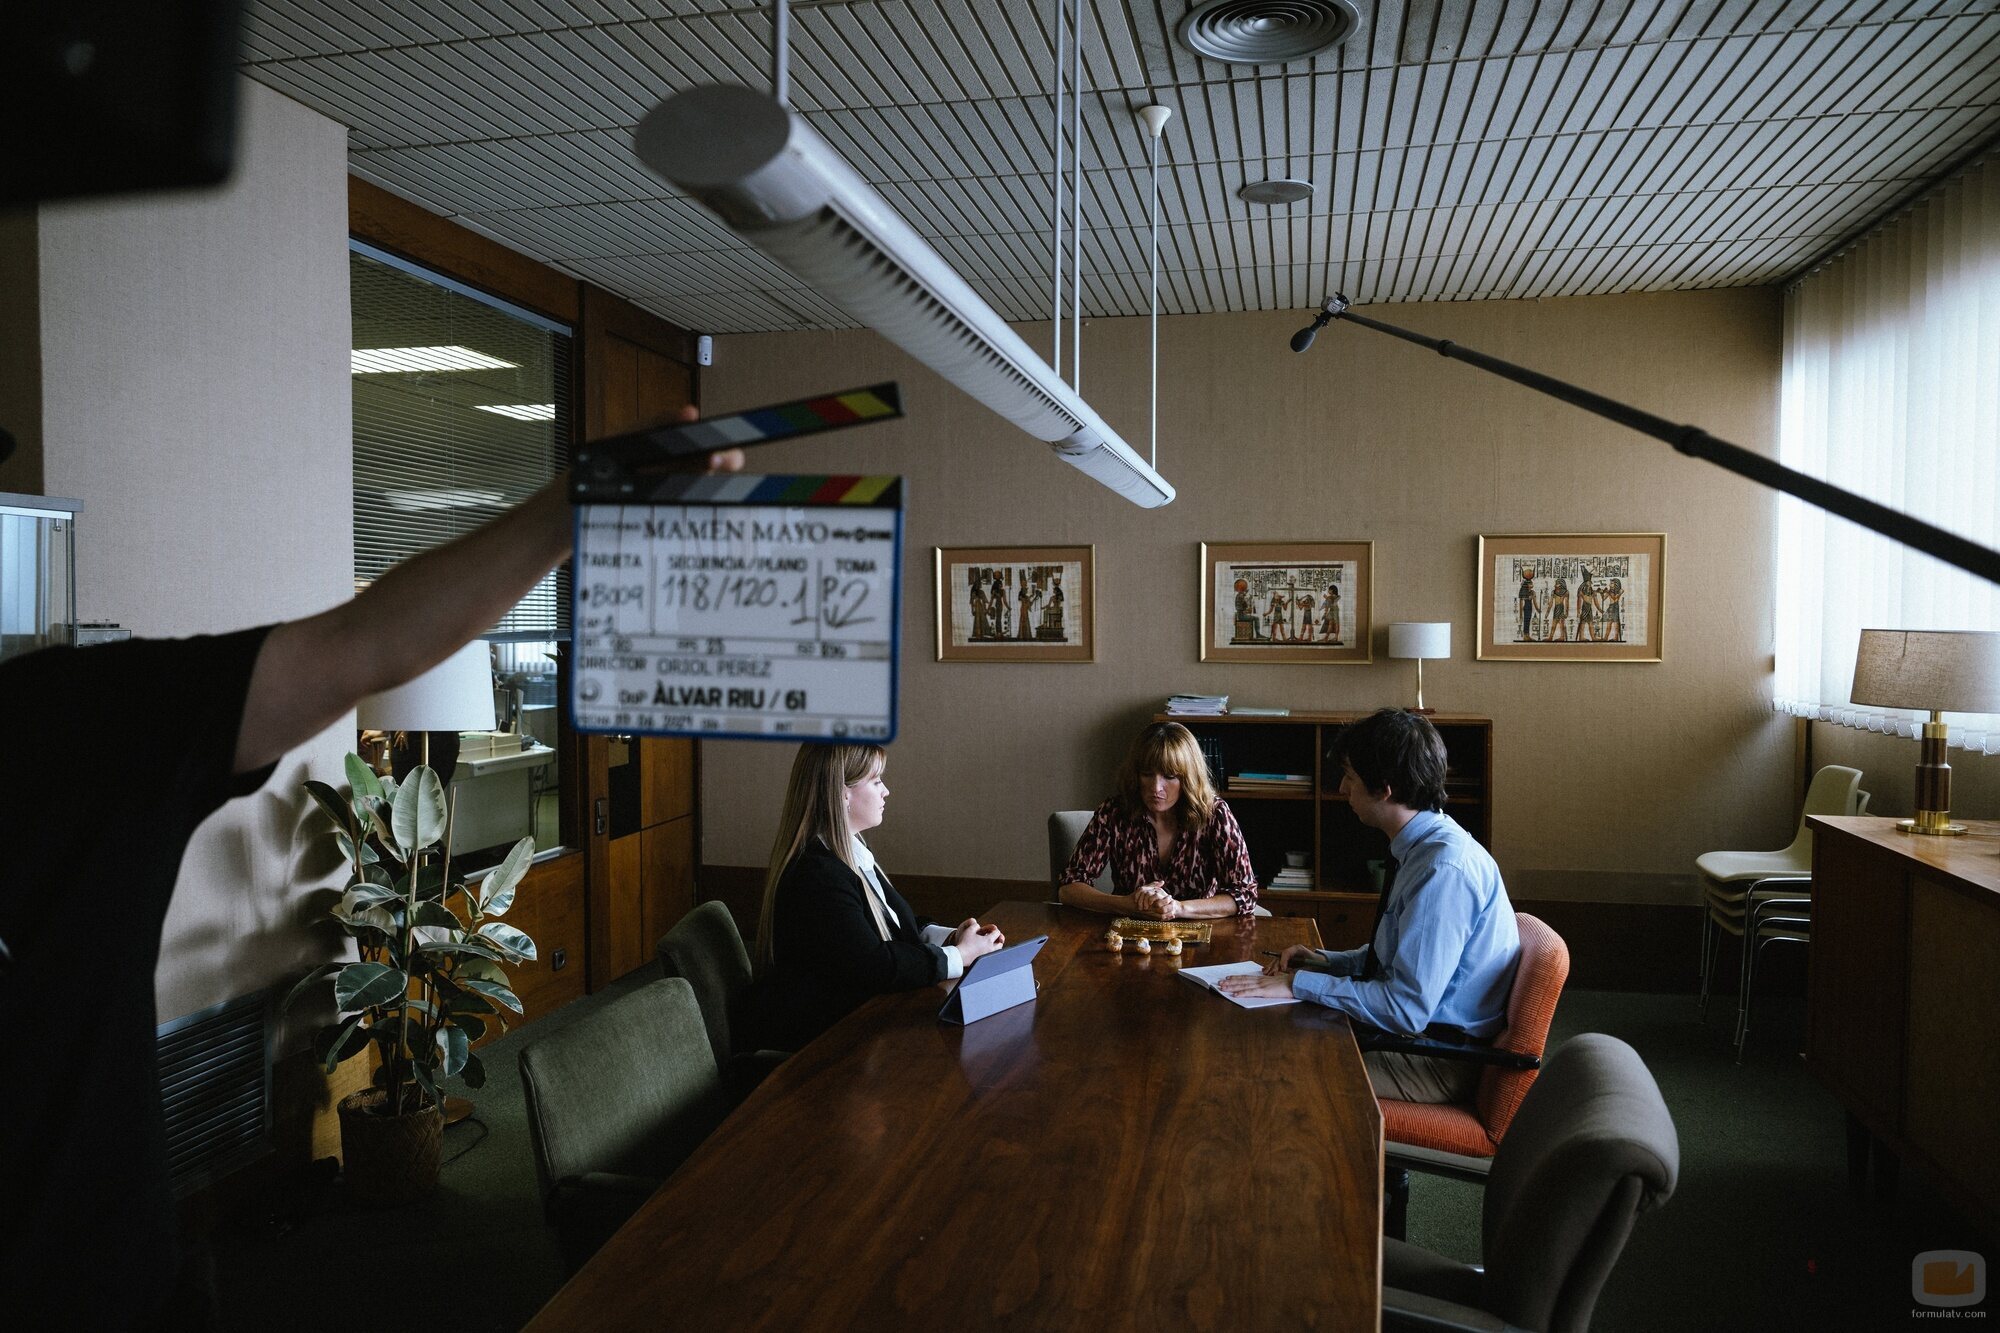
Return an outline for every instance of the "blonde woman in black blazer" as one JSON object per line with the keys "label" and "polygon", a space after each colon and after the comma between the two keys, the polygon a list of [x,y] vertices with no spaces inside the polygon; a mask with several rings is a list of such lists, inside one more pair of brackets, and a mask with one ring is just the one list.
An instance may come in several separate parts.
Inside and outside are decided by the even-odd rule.
{"label": "blonde woman in black blazer", "polygon": [[889,791],[883,778],[887,752],[878,746],[805,744],[795,758],[760,911],[757,954],[758,979],[746,1000],[745,1021],[761,1047],[794,1051],[875,994],[921,988],[959,976],[973,960],[1005,944],[999,928],[968,919],[953,929],[919,918],[877,863],[862,834],[882,823]]}

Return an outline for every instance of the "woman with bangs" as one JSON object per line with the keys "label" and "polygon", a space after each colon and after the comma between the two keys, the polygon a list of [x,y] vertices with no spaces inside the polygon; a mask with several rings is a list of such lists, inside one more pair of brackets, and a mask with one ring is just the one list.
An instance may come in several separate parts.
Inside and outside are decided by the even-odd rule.
{"label": "woman with bangs", "polygon": [[[1177,722],[1150,725],[1135,739],[1119,771],[1116,794],[1097,808],[1064,870],[1060,901],[1089,911],[1165,920],[1250,915],[1256,910],[1258,888],[1241,828],[1210,782],[1206,761],[1193,735]],[[1106,893],[1093,885],[1109,864],[1115,891]]]}
{"label": "woman with bangs", "polygon": [[970,918],[953,929],[918,917],[881,868],[861,834],[881,824],[886,812],[885,749],[870,744],[802,744],[793,764],[760,910],[757,944],[757,979],[745,999],[743,1022],[761,1048],[794,1051],[875,994],[919,988],[958,977],[973,960],[1005,944],[999,928]]}

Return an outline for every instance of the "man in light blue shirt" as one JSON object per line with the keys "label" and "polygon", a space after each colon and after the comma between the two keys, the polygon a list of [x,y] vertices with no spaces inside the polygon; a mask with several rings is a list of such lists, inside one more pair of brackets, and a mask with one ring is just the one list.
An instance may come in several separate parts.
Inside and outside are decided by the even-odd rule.
{"label": "man in light blue shirt", "polygon": [[[1434,727],[1420,715],[1385,708],[1338,733],[1333,752],[1344,768],[1341,788],[1359,822],[1386,833],[1397,869],[1370,945],[1358,950],[1328,951],[1293,945],[1264,975],[1225,978],[1221,987],[1234,994],[1292,997],[1321,1004],[1389,1033],[1427,1035],[1455,1042],[1489,1042],[1503,1027],[1520,948],[1514,913],[1497,866],[1488,852],[1441,810],[1445,799],[1446,750]],[[1475,1063],[1371,1050],[1364,1059],[1378,1096],[1423,1102],[1459,1101],[1470,1095],[1482,1069]]]}

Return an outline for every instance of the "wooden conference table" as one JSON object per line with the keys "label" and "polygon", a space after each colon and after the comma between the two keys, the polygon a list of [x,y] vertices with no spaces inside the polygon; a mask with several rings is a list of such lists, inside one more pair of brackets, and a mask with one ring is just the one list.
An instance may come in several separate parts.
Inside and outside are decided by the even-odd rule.
{"label": "wooden conference table", "polygon": [[990,914],[1012,942],[1050,936],[1034,964],[1039,998],[961,1029],[935,1020],[945,987],[879,997],[845,1019],[775,1071],[539,1314],[531,1329],[1089,1327],[1374,1329],[1379,1326],[1382,1120],[1345,1019],[1312,1004],[1247,1010],[1174,975],[1180,966],[1239,960],[1318,939],[1309,917],[1215,922],[1214,941],[1171,957],[1109,952],[1100,941],[1110,919],[1043,904],[1003,903]]}

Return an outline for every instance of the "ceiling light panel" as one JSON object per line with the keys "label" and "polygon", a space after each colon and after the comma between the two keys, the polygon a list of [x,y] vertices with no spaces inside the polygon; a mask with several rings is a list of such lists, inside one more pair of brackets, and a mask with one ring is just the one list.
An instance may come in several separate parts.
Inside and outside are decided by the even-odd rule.
{"label": "ceiling light panel", "polygon": [[351,374],[442,372],[519,368],[517,363],[501,360],[462,346],[444,346],[398,347],[351,350]]}

